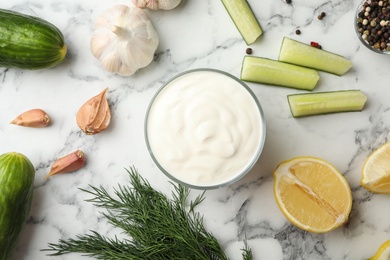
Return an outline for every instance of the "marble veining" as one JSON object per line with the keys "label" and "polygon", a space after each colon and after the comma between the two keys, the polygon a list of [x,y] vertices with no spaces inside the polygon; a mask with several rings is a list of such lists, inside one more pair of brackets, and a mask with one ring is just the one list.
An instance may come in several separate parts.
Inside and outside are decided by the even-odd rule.
{"label": "marble veining", "polygon": [[[79,190],[89,185],[102,186],[112,192],[118,183],[123,184],[128,182],[125,168],[133,165],[158,189],[170,193],[172,187],[150,158],[144,140],[144,116],[151,99],[160,86],[176,74],[186,70],[203,67],[223,70],[239,77],[243,57],[247,48],[220,1],[204,1],[184,0],[176,9],[169,11],[147,11],[160,37],[160,43],[152,63],[131,77],[123,77],[105,72],[89,50],[89,42],[96,17],[111,6],[117,4],[131,5],[131,1],[115,0],[54,1],[50,0],[14,0],[0,2],[0,7],[38,16],[53,23],[63,32],[69,51],[65,61],[58,66],[47,70],[30,71],[0,67],[0,152],[17,151],[29,156],[36,169],[33,204],[28,222],[14,256],[13,260],[72,259],[87,259],[78,254],[50,257],[41,251],[50,243],[94,230],[106,236],[122,235],[101,216],[100,209],[85,201],[89,195]],[[360,187],[361,167],[370,153],[388,140],[390,125],[389,57],[370,52],[359,41],[354,33],[353,20],[358,1],[294,0],[289,4],[282,0],[249,1],[264,30],[264,35],[252,45],[253,55],[276,59],[282,39],[286,36],[305,42],[317,41],[326,49],[350,58],[354,65],[348,73],[340,77],[320,72],[321,79],[315,91],[326,91],[344,89],[360,89],[368,95],[368,102],[363,112],[345,113],[295,119],[291,116],[285,95],[302,92],[298,90],[248,83],[263,107],[267,124],[267,139],[261,157],[248,175],[229,187],[206,192],[206,200],[197,208],[204,216],[205,224],[217,237],[231,259],[240,259],[244,239],[252,247],[254,259],[281,260],[315,259],[334,260],[363,260],[373,255],[381,243],[390,238],[390,197],[386,195],[375,195]],[[301,155],[312,155],[328,160],[346,176],[353,193],[353,207],[348,224],[326,234],[314,234],[303,231],[289,223],[277,206],[273,196],[273,171],[279,162]],[[105,87],[109,88],[107,96],[112,112],[112,122],[108,130],[96,136],[87,136],[76,126],[75,117],[78,109],[86,100],[102,91]],[[78,149],[82,149],[88,158],[86,167],[74,173],[44,179],[54,160]],[[38,107],[43,109],[52,117],[53,125],[44,129],[29,129],[8,124],[11,120],[23,111]],[[316,18],[321,11],[327,14],[323,21]],[[296,29],[302,30],[300,35],[295,34]],[[201,192],[193,190],[192,197]]]}

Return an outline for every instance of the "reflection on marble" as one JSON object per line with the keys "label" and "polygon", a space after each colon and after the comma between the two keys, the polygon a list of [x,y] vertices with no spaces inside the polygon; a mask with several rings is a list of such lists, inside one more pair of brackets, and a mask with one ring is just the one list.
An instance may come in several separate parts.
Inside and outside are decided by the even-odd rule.
{"label": "reflection on marble", "polygon": [[[107,0],[60,1],[42,0],[14,0],[1,2],[0,7],[38,16],[54,23],[64,34],[70,52],[64,63],[54,68],[36,71],[0,68],[0,152],[17,151],[23,153],[31,159],[37,170],[31,216],[14,256],[14,260],[69,259],[85,259],[79,254],[51,257],[40,251],[49,243],[93,230],[108,236],[118,234],[118,230],[107,224],[97,208],[85,201],[89,196],[78,189],[101,185],[110,191],[119,183],[127,183],[126,167],[133,165],[158,189],[170,194],[171,186],[168,180],[153,163],[146,148],[143,136],[144,115],[150,100],[158,88],[173,75],[189,69],[208,67],[223,70],[238,77],[246,47],[220,1],[203,1],[183,0],[179,7],[171,11],[147,11],[160,36],[160,44],[153,63],[130,77],[122,77],[105,72],[89,51],[89,40],[96,17],[110,6],[117,4],[131,5],[131,1]],[[292,118],[287,104],[286,95],[302,91],[258,84],[248,83],[257,96],[264,110],[267,123],[267,139],[262,155],[252,171],[242,179],[230,187],[206,192],[206,200],[197,208],[205,217],[205,225],[220,241],[231,259],[239,259],[244,238],[252,248],[255,259],[280,260],[309,259],[356,260],[369,258],[381,243],[390,238],[390,197],[386,195],[374,195],[360,187],[361,168],[368,155],[376,148],[388,140],[390,125],[389,57],[373,53],[364,48],[354,34],[353,18],[358,2],[349,0],[324,1],[293,0],[291,5],[281,0],[249,1],[264,30],[264,34],[252,47],[253,55],[276,59],[284,35],[304,42],[317,41],[324,49],[344,55],[353,61],[354,68],[342,77],[320,72],[321,79],[315,91],[325,91],[347,89],[360,89],[368,95],[368,103],[363,112],[335,114],[297,119]],[[312,155],[328,160],[345,175],[353,191],[353,207],[349,221],[345,226],[326,234],[311,234],[292,226],[281,213],[274,201],[272,172],[280,161],[302,155]],[[77,110],[87,100],[105,88],[109,88],[107,95],[112,111],[112,124],[107,131],[95,136],[85,136],[74,122]],[[43,179],[54,160],[77,149],[82,149],[88,158],[86,167],[74,173],[56,176],[47,180]],[[44,109],[52,118],[54,124],[44,129],[29,129],[8,124],[14,117],[24,111],[36,107]],[[328,15],[322,20],[318,20],[317,15],[323,11]],[[300,35],[294,34],[297,27],[302,31]]]}

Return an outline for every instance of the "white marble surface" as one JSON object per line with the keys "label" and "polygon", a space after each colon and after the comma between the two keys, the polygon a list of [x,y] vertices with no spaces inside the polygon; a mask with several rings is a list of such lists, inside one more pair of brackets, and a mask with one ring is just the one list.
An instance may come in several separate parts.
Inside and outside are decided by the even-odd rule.
{"label": "white marble surface", "polygon": [[[41,251],[48,243],[94,230],[108,236],[117,233],[101,216],[98,209],[84,200],[89,197],[78,189],[101,185],[109,190],[128,181],[124,168],[133,165],[158,189],[170,194],[171,188],[167,178],[160,172],[151,159],[145,145],[143,132],[144,116],[150,100],[158,88],[172,76],[185,70],[202,67],[208,67],[223,70],[238,77],[246,46],[219,0],[183,0],[179,7],[171,11],[148,11],[161,39],[156,58],[150,66],[129,77],[122,77],[105,72],[89,51],[89,41],[96,16],[115,4],[131,4],[131,0],[70,0],[66,1],[44,0],[15,0],[1,2],[0,7],[35,15],[54,23],[63,33],[70,52],[65,62],[55,68],[37,71],[0,68],[0,152],[18,151],[28,156],[36,167],[36,177],[31,217],[15,252],[14,259],[40,260],[45,259],[85,259],[80,254],[73,254],[51,258]],[[353,17],[358,1],[344,0],[325,1],[294,0],[290,6],[281,0],[250,1],[250,3],[264,30],[264,34],[252,47],[253,55],[276,59],[282,38],[286,36],[305,42],[317,41],[326,49],[348,57],[353,61],[354,68],[342,77],[321,73],[321,79],[315,91],[324,91],[346,89],[360,89],[366,93],[369,101],[363,112],[336,114],[295,119],[291,116],[285,95],[300,92],[292,89],[248,83],[262,104],[267,122],[267,137],[263,153],[253,170],[236,184],[219,190],[207,191],[205,201],[197,208],[205,217],[205,224],[216,236],[232,259],[240,259],[243,238],[247,238],[256,259],[278,260],[295,259],[368,259],[382,242],[390,238],[390,196],[374,195],[360,187],[361,166],[371,151],[388,140],[390,125],[390,94],[389,75],[390,57],[373,53],[364,48],[354,34]],[[300,155],[316,156],[328,160],[345,175],[353,191],[353,206],[349,224],[329,233],[318,235],[305,232],[291,225],[281,213],[274,201],[272,172],[279,162]],[[86,100],[106,88],[110,88],[107,95],[112,111],[112,123],[107,131],[95,136],[86,136],[76,125],[75,116],[78,109]],[[58,175],[45,181],[43,178],[56,158],[66,155],[79,148],[83,150],[88,158],[86,167],[72,174]],[[23,128],[8,123],[21,112],[36,107],[46,110],[52,118],[52,126],[42,129]],[[316,17],[322,10],[328,15],[321,21]],[[300,28],[302,35],[294,35],[295,28]]]}

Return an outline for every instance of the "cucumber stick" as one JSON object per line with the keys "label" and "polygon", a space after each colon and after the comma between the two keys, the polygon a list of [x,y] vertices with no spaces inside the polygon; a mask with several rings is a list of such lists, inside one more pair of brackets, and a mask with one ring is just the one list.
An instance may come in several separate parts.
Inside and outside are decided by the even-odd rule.
{"label": "cucumber stick", "polygon": [[281,62],[261,57],[245,56],[243,62],[241,70],[241,80],[251,82],[268,84],[307,90],[312,90],[316,85],[320,77],[317,71],[312,69]]}
{"label": "cucumber stick", "polygon": [[311,93],[293,94],[287,96],[291,112],[294,117],[301,117],[306,116],[340,112],[359,111],[363,109],[367,99],[366,95],[359,90],[344,90],[342,91],[325,92]]}
{"label": "cucumber stick", "polygon": [[263,31],[250,6],[246,0],[221,0],[224,6],[247,45],[254,43],[259,36],[262,35]]}
{"label": "cucumber stick", "polygon": [[286,37],[284,37],[281,47],[278,60],[280,61],[298,65],[319,70],[327,72],[341,76],[347,72],[352,66],[352,62],[344,57],[337,54],[326,51],[291,39]]}

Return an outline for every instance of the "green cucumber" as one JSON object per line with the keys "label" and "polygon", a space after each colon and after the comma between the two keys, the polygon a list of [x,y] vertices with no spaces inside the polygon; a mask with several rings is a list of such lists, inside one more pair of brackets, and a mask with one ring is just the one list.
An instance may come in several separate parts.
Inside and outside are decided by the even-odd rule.
{"label": "green cucumber", "polygon": [[247,45],[254,43],[260,35],[262,35],[263,31],[250,6],[246,0],[221,0],[224,6]]}
{"label": "green cucumber", "polygon": [[344,57],[337,54],[326,51],[291,39],[284,36],[280,50],[279,56],[278,60],[280,61],[298,65],[323,71],[338,75],[340,76],[346,73],[352,66],[352,62]]}
{"label": "green cucumber", "polygon": [[242,65],[240,79],[245,81],[275,85],[299,89],[312,90],[316,85],[320,77],[317,71],[315,70],[273,60],[261,57],[245,56]]}
{"label": "green cucumber", "polygon": [[52,24],[42,19],[12,11],[0,9],[0,66],[5,67],[13,67],[25,69],[40,69],[54,66],[62,62],[65,57],[67,50],[62,32]]}
{"label": "green cucumber", "polygon": [[0,155],[0,240],[0,260],[9,260],[19,239],[28,219],[32,201],[33,191],[33,186],[35,175],[35,170],[32,164],[28,158],[20,153],[11,152]]}
{"label": "green cucumber", "polygon": [[359,90],[343,90],[342,91],[322,92],[316,93],[312,93],[292,94],[287,96],[291,112],[294,117],[301,117],[305,116],[333,113],[342,112],[359,111],[363,110],[365,104],[367,100],[366,95]]}

